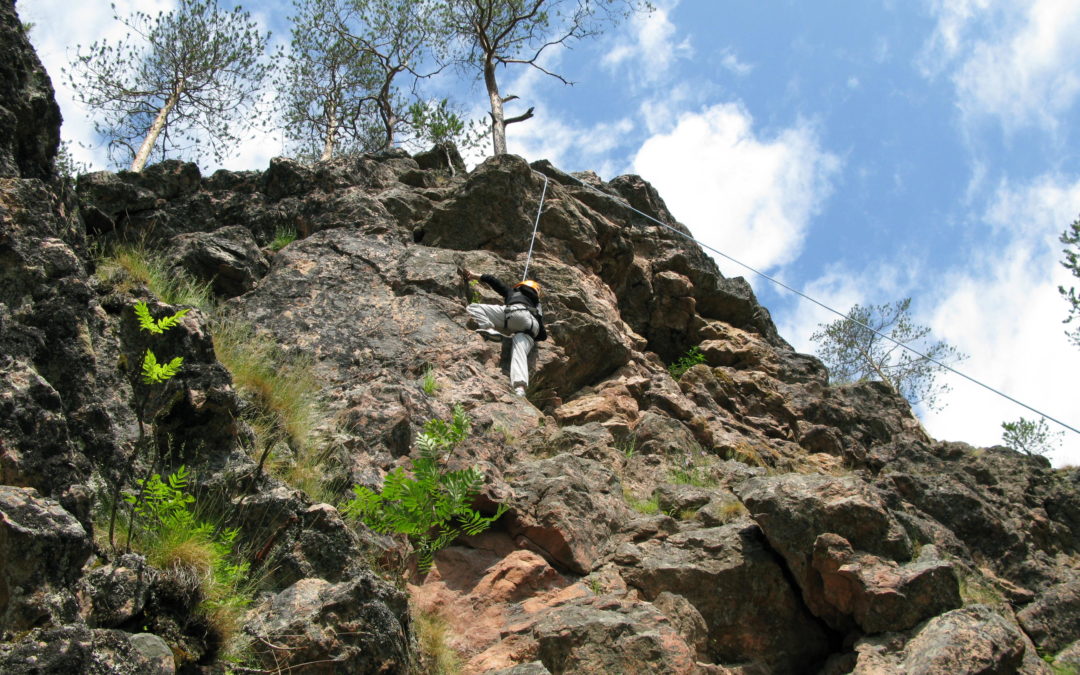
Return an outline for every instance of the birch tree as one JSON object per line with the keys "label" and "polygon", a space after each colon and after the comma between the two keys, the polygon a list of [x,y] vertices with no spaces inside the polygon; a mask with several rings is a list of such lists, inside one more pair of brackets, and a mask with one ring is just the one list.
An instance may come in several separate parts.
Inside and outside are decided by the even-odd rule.
{"label": "birch tree", "polygon": [[[875,380],[883,382],[913,405],[921,404],[931,409],[941,409],[940,396],[950,389],[936,380],[944,369],[939,363],[962,360],[967,357],[946,342],[930,340],[930,328],[914,324],[910,315],[911,299],[866,307],[856,304],[843,319],[819,325],[820,330],[811,335],[811,340],[819,345],[818,354],[836,382]],[[917,355],[896,343],[907,344],[923,355]]]}
{"label": "birch tree", "polygon": [[444,0],[442,4],[443,22],[459,51],[452,58],[470,69],[474,69],[483,80],[490,110],[492,142],[494,154],[506,154],[506,126],[533,118],[534,107],[511,117],[506,116],[505,105],[519,96],[503,94],[499,85],[499,66],[521,65],[533,68],[568,85],[573,83],[562,75],[541,65],[541,56],[550,48],[597,35],[609,26],[615,25],[634,11],[651,10],[651,4],[645,0]]}
{"label": "birch tree", "polygon": [[269,67],[263,56],[270,35],[261,33],[249,13],[237,6],[231,11],[218,10],[217,0],[179,0],[176,10],[151,16],[140,11],[124,18],[113,16],[130,30],[126,38],[114,44],[104,40],[93,42],[85,52],[78,46],[76,60],[64,72],[79,99],[94,112],[96,132],[109,139],[110,159],[117,153],[131,158],[130,170],[141,171],[156,148],[163,158],[171,150],[190,151],[196,158],[208,153],[219,161],[239,140],[239,136],[251,125],[251,110]]}

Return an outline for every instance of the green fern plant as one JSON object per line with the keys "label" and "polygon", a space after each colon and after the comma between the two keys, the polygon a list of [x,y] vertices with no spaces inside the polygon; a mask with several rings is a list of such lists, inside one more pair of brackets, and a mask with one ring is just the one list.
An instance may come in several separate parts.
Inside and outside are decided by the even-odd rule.
{"label": "green fern plant", "polygon": [[234,552],[239,529],[220,527],[196,515],[196,499],[189,492],[190,471],[182,465],[165,477],[155,473],[147,479],[138,479],[139,493],[125,496],[123,500],[132,505],[135,528],[129,530],[129,546],[143,553],[151,564],[163,570],[199,579],[202,597],[197,611],[208,617],[226,645],[237,641],[243,610],[253,599],[253,586],[249,581],[250,564],[237,559]]}
{"label": "green fern plant", "polygon": [[[144,384],[163,383],[177,374],[182,366],[183,357],[175,357],[167,363],[159,363],[153,351],[149,347],[144,355],[141,370]],[[140,301],[135,304],[134,309],[140,328],[153,334],[161,334],[179,324],[180,319],[188,312],[189,308],[182,309],[169,316],[157,320],[152,317],[145,302]]]}
{"label": "green fern plant", "polygon": [[380,493],[363,486],[354,486],[354,497],[342,508],[345,515],[363,522],[378,533],[398,533],[406,536],[416,555],[419,573],[426,573],[432,565],[435,553],[448,545],[461,535],[477,535],[485,530],[506,511],[507,505],[500,505],[493,516],[484,516],[470,506],[484,482],[484,474],[474,467],[453,471],[446,470],[442,461],[470,433],[471,421],[461,406],[457,405],[449,422],[437,418],[427,421],[416,443],[421,456],[412,462],[412,476],[400,466],[387,476]]}
{"label": "green fern plant", "polygon": [[674,363],[668,366],[669,372],[673,378],[677,380],[688,370],[695,365],[701,364],[706,362],[706,358],[697,345],[690,348],[687,352]]}

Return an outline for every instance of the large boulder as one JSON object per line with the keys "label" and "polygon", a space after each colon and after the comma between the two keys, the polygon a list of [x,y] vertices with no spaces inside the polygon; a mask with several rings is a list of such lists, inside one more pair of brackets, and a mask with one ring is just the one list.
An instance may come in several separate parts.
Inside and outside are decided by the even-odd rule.
{"label": "large boulder", "polygon": [[90,537],[78,520],[53,500],[42,498],[35,489],[0,485],[0,632],[18,632],[49,622],[59,624],[76,620],[78,607],[72,590],[91,551]]}
{"label": "large boulder", "polygon": [[342,672],[409,673],[410,639],[407,599],[404,593],[393,588],[370,573],[364,573],[349,581],[334,584],[321,579],[303,579],[259,604],[250,611],[246,630],[257,639],[253,646],[254,657],[267,669],[286,669],[296,673],[333,675]]}

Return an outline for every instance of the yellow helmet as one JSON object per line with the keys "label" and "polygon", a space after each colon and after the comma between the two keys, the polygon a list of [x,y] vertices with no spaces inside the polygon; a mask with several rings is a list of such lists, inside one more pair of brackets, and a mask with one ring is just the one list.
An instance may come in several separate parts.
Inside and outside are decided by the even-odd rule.
{"label": "yellow helmet", "polygon": [[536,291],[538,298],[541,292],[541,288],[539,283],[535,281],[530,279],[531,280],[525,280],[515,284],[514,288],[518,288],[524,286],[528,287]]}

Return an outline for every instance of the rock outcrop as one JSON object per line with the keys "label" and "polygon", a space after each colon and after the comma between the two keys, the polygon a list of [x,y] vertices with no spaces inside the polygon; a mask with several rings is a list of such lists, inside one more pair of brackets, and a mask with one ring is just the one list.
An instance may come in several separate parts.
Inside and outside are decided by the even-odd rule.
{"label": "rock outcrop", "polygon": [[[744,280],[724,278],[644,179],[627,175],[609,181],[504,154],[466,172],[450,147],[412,157],[398,150],[307,164],[279,157],[264,171],[202,173],[192,164],[170,160],[138,172],[81,175],[73,190],[52,172],[60,119],[45,75],[25,40],[11,0],[1,0],[0,132],[0,671],[45,673],[220,672],[227,637],[208,620],[200,583],[122,546],[114,508],[147,474],[189,467],[197,500],[237,534],[258,590],[234,632],[248,639],[238,666],[247,672],[404,673],[419,667],[416,613],[441,615],[466,673],[1043,673],[1079,662],[1080,473],[1002,448],[979,449],[929,438],[905,401],[881,383],[833,385],[819,360],[792,351]],[[473,506],[487,515],[508,506],[491,530],[443,549],[424,576],[412,568],[399,538],[374,533],[338,511],[355,484],[377,488],[387,473],[409,464],[427,420],[449,418],[457,405],[472,419],[471,431],[444,461],[452,469],[477,466],[486,480]],[[255,441],[258,393],[240,391],[214,344],[221,325],[247,325],[286,355],[304,359],[319,384],[322,412],[302,441]],[[500,302],[492,292],[465,284],[462,268],[514,279],[521,273],[545,181],[547,189],[530,271],[541,283],[549,338],[531,355],[532,382],[524,399],[507,387],[508,347],[472,332],[464,308],[469,301]],[[138,283],[117,283],[90,251],[133,241],[161,254],[171,275],[186,275],[210,287],[218,308],[190,311],[163,336],[140,331],[131,306],[144,299],[155,317],[179,310]],[[177,377],[155,388],[141,381],[138,365],[147,349],[185,359]],[[269,470],[311,451],[320,460],[318,485]],[[706,360],[674,379],[666,367],[696,345]],[[297,238],[276,252],[270,243],[287,231]]]}

